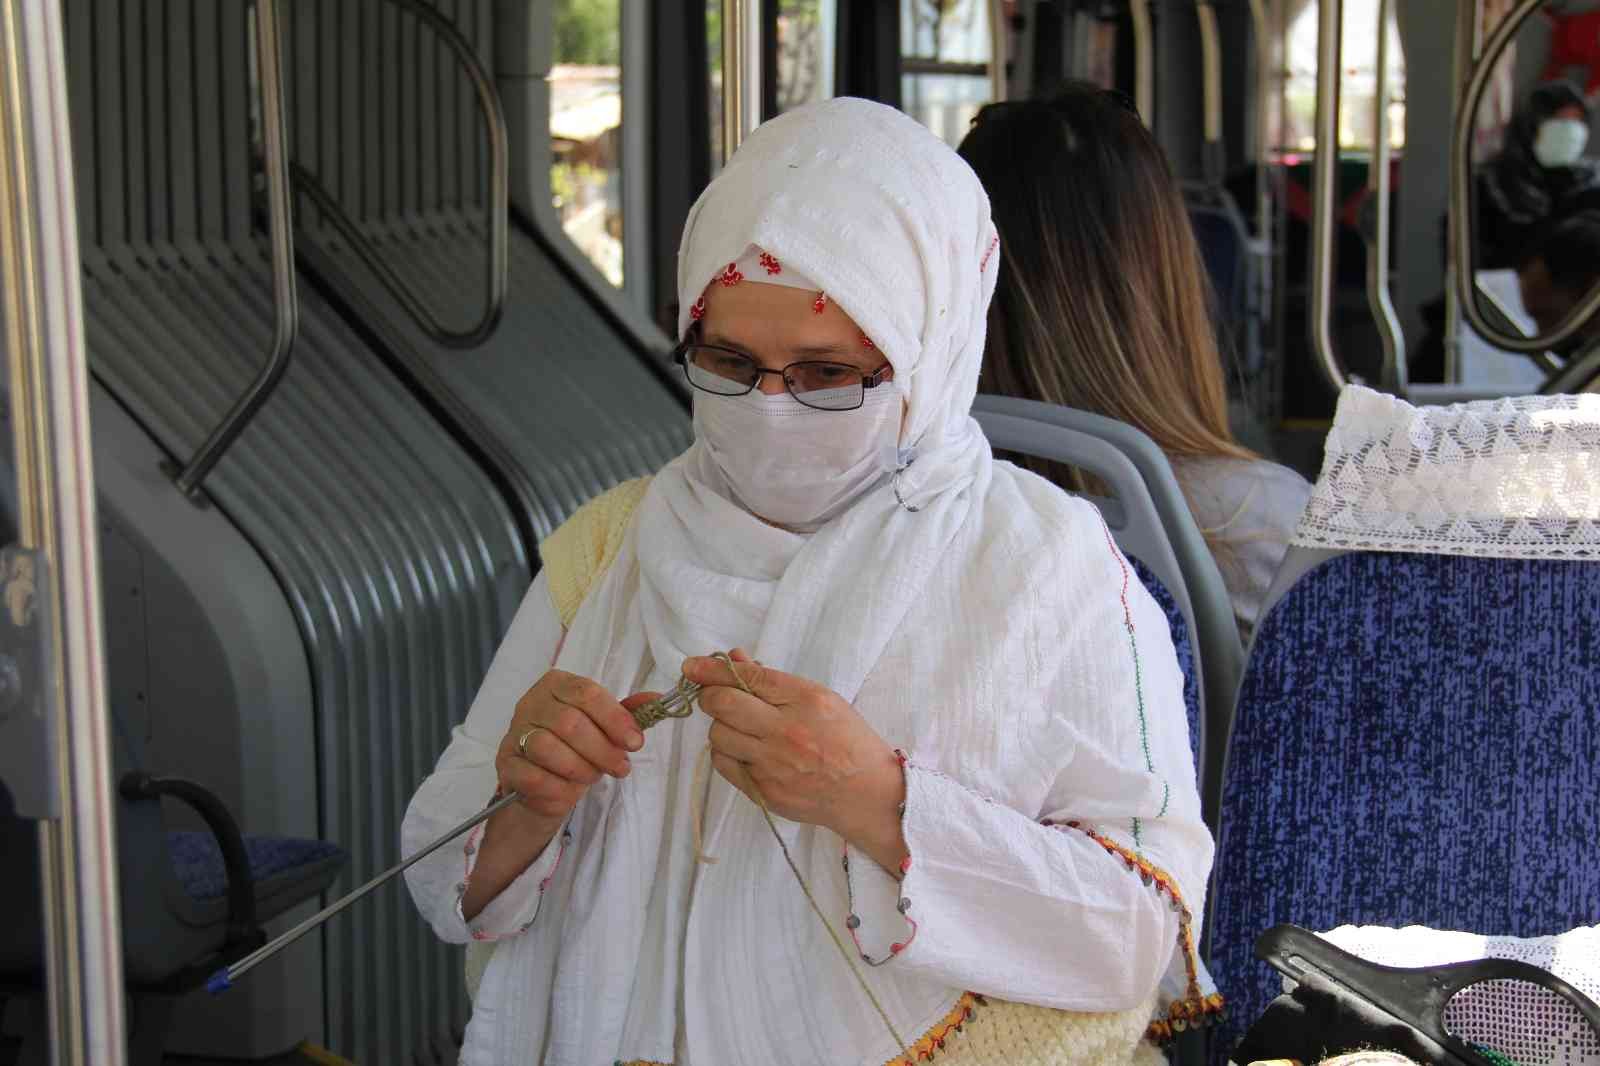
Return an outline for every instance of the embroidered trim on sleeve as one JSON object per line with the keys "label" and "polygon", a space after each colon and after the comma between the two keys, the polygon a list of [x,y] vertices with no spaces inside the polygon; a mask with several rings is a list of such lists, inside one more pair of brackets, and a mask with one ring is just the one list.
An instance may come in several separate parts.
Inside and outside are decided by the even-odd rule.
{"label": "embroidered trim on sleeve", "polygon": [[1146,1036],[1156,1044],[1165,1044],[1190,1027],[1206,1027],[1221,1019],[1225,1000],[1220,994],[1204,995],[1200,987],[1192,917],[1174,878],[1133,850],[1077,821],[1058,823],[1046,820],[1041,824],[1059,831],[1073,830],[1082,833],[1097,843],[1110,855],[1120,860],[1130,872],[1138,874],[1144,884],[1153,888],[1159,896],[1164,895],[1179,918],[1178,940],[1186,971],[1186,988],[1184,996],[1169,1005],[1166,1018],[1152,1021]]}
{"label": "embroidered trim on sleeve", "polygon": [[[1108,548],[1121,570],[1122,578],[1120,594],[1124,625],[1128,638],[1134,671],[1135,697],[1141,747],[1147,773],[1158,777],[1150,750],[1148,726],[1142,679],[1142,667],[1136,630],[1131,611],[1128,595],[1132,575],[1124,556],[1118,549],[1103,516],[1097,511]],[[1135,815],[1131,820],[1131,830],[1136,848],[1142,848],[1142,822]],[[1162,817],[1166,812],[1170,797],[1170,784],[1163,775],[1163,804],[1155,817]]]}
{"label": "embroidered trim on sleeve", "polygon": [[489,942],[500,940],[526,932],[537,918],[542,906],[544,896],[560,867],[572,838],[571,830],[563,826],[560,835],[559,848],[555,863],[550,872],[539,883],[539,902],[530,918],[514,931],[502,934],[492,934],[473,926],[477,921],[481,921],[482,912],[473,922],[466,921],[462,909],[464,896],[470,884],[472,871],[475,865],[475,856],[487,824],[481,823],[471,831],[463,848],[463,876],[456,886],[456,913],[467,926],[474,941]]}
{"label": "embroidered trim on sleeve", "polygon": [[[862,919],[855,913],[853,889],[850,873],[849,849],[848,844],[842,849],[842,863],[847,894],[848,911],[845,925],[862,961],[873,967],[881,966],[900,954],[915,940],[919,925],[909,914],[912,904],[910,899],[902,893],[897,900],[896,907],[909,929],[909,934],[903,940],[892,943],[888,955],[875,958],[867,953],[862,947],[858,932]],[[896,758],[903,774],[908,770],[909,759],[904,751],[895,748]],[[909,854],[901,862],[899,872],[903,876],[909,872],[913,860]],[[906,805],[901,803],[897,814],[903,819],[906,812]]]}

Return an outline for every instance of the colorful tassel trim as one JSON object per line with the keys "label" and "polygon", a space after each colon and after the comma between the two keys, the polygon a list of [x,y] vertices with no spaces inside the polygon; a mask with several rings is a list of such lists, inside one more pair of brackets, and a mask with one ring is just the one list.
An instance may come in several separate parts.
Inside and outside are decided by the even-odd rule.
{"label": "colorful tassel trim", "polygon": [[1216,1023],[1225,1016],[1225,1000],[1220,994],[1204,995],[1199,984],[1198,961],[1194,938],[1192,915],[1183,900],[1176,881],[1167,873],[1124,845],[1076,821],[1057,823],[1045,821],[1044,825],[1052,828],[1077,830],[1098,843],[1107,853],[1122,862],[1130,872],[1138,874],[1143,883],[1166,897],[1179,918],[1178,940],[1186,971],[1187,985],[1184,996],[1169,1006],[1166,1018],[1152,1021],[1146,1035],[1154,1044],[1164,1045],[1191,1027],[1202,1028]]}
{"label": "colorful tassel trim", "polygon": [[962,1031],[965,1025],[973,1019],[978,1007],[988,1005],[984,997],[969,992],[963,994],[951,1010],[923,1036],[914,1041],[906,1053],[890,1061],[884,1066],[914,1066],[914,1063],[932,1061],[939,1052],[944,1050],[948,1039]]}

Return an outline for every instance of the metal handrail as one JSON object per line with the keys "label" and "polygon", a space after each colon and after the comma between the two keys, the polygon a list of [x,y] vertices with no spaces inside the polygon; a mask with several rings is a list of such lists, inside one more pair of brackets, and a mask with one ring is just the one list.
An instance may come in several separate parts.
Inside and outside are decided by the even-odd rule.
{"label": "metal handrail", "polygon": [[987,72],[990,78],[992,102],[1004,102],[1007,98],[1007,66],[1008,58],[1006,25],[1003,7],[1003,0],[990,0],[988,7],[991,43],[991,60]]}
{"label": "metal handrail", "polygon": [[1128,0],[1133,29],[1135,62],[1135,103],[1140,115],[1149,129],[1155,129],[1155,103],[1153,49],[1153,34],[1148,0]]}
{"label": "metal handrail", "polygon": [[[1482,0],[1463,0],[1458,2],[1452,63],[1451,99],[1453,116],[1461,113],[1465,87],[1480,51],[1482,24]],[[1448,384],[1457,384],[1460,378],[1461,326],[1462,315],[1454,279],[1457,268],[1456,249],[1449,235],[1449,224],[1447,219],[1445,258],[1445,292],[1446,304],[1443,381]]]}
{"label": "metal handrail", "polygon": [[1313,160],[1313,200],[1311,226],[1311,295],[1310,332],[1319,371],[1336,392],[1346,385],[1346,375],[1335,353],[1331,330],[1333,295],[1333,263],[1336,235],[1335,209],[1337,196],[1338,118],[1340,96],[1342,0],[1319,0],[1318,57],[1316,100],[1316,148]]}
{"label": "metal handrail", "polygon": [[451,20],[424,0],[388,0],[423,21],[448,45],[473,84],[488,133],[490,160],[488,183],[489,244],[486,271],[486,305],[478,322],[464,332],[447,329],[393,268],[380,255],[376,247],[312,173],[294,161],[289,163],[291,179],[296,189],[310,199],[424,333],[435,343],[451,349],[470,349],[480,346],[494,334],[503,316],[508,283],[509,229],[509,143],[503,111],[493,80],[470,43]]}
{"label": "metal handrail", "polygon": [[127,1055],[116,821],[112,784],[93,452],[62,4],[0,0],[0,340],[8,356],[9,402],[16,464],[17,534],[22,547],[42,556],[32,614],[49,661],[33,664],[44,719],[54,754],[40,772],[52,779],[37,791],[53,800],[41,809],[16,812],[37,818],[48,1037],[52,1063],[122,1066]]}
{"label": "metal handrail", "polygon": [[1391,160],[1388,77],[1388,28],[1391,0],[1378,0],[1375,86],[1373,124],[1375,143],[1367,178],[1367,188],[1374,204],[1374,233],[1366,264],[1366,288],[1369,307],[1377,324],[1384,353],[1382,380],[1403,395],[1409,385],[1405,338],[1390,293],[1389,255],[1391,242],[1390,167]]}
{"label": "metal handrail", "polygon": [[1223,180],[1226,162],[1223,138],[1220,35],[1215,7],[1211,0],[1196,0],[1196,11],[1202,55],[1203,123],[1202,168],[1203,177],[1209,185],[1220,186]]}
{"label": "metal handrail", "polygon": [[1453,131],[1450,165],[1449,239],[1454,270],[1455,295],[1463,313],[1475,331],[1490,344],[1503,350],[1527,354],[1547,351],[1572,338],[1600,309],[1600,283],[1596,283],[1582,301],[1568,312],[1550,333],[1529,338],[1504,332],[1483,313],[1477,301],[1475,287],[1475,245],[1472,234],[1474,203],[1471,154],[1475,115],[1496,62],[1523,23],[1544,5],[1542,0],[1522,0],[1495,29],[1473,69]]}
{"label": "metal handrail", "polygon": [[723,155],[724,165],[730,160],[746,136],[756,128],[760,121],[762,73],[761,0],[722,0],[722,83]]}
{"label": "metal handrail", "polygon": [[1552,395],[1572,392],[1595,391],[1594,384],[1600,377],[1600,340],[1594,340],[1583,350],[1573,355],[1565,366],[1552,373],[1538,391],[1542,395]]}
{"label": "metal handrail", "polygon": [[267,364],[174,480],[180,491],[193,498],[211,470],[242,432],[281,379],[288,366],[298,331],[299,312],[294,270],[294,255],[284,114],[277,0],[253,0],[256,10],[256,35],[261,119],[271,251],[274,306],[274,340]]}

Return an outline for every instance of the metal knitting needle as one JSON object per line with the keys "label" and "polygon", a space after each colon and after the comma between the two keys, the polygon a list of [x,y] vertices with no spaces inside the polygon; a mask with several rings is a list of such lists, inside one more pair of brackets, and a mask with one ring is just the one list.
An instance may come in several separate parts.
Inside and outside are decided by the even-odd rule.
{"label": "metal knitting needle", "polygon": [[[249,954],[213,974],[206,982],[207,992],[218,994],[230,988],[236,980],[416,863],[467,832],[520,798],[516,792],[501,798],[420,850]],[[683,679],[673,691],[632,711],[636,723],[643,730],[667,718],[683,718],[692,713],[694,699],[702,687],[698,685]]]}
{"label": "metal knitting needle", "polygon": [[513,792],[497,800],[484,809],[431,843],[322,910],[244,957],[213,974],[206,982],[206,990],[214,995],[230,989],[236,980],[408,868],[521,798]]}

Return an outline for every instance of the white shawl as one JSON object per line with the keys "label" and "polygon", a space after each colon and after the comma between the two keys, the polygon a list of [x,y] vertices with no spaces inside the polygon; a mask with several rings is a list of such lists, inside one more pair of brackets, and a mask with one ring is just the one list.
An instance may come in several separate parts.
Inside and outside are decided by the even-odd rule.
{"label": "white shawl", "polygon": [[[1105,831],[1128,838],[1128,814],[1145,819],[1145,849],[1178,877],[1197,916],[1211,853],[1199,816],[1170,641],[1137,581],[1126,595],[1146,633],[1139,713],[1153,716],[1142,759],[1130,706],[1093,707],[1092,676],[1066,677],[1069,646],[1083,647],[1060,586],[1104,580],[1085,619],[1115,616],[1111,659],[1129,648],[1114,585],[1121,563],[1090,508],[1007,464],[997,464],[971,415],[1000,252],[983,187],[959,157],[906,115],[875,103],[841,98],[788,113],[757,130],[691,210],[679,259],[680,330],[688,328],[689,309],[718,270],[755,244],[816,281],[883,351],[909,404],[901,451],[911,465],[809,537],[771,528],[730,503],[698,443],[654,478],[617,559],[576,615],[556,664],[621,694],[672,686],[686,657],[741,646],[769,665],[825,684],[853,703],[884,738],[950,778],[1021,809],[1028,819],[1054,814],[1106,819]],[[881,1063],[898,1052],[806,905],[756,807],[713,774],[705,807],[704,846],[720,863],[697,865],[691,844],[691,772],[709,726],[702,715],[652,728],[627,780],[596,784],[574,813],[566,856],[550,878],[528,950],[496,950],[483,986],[525,990],[478,1006],[464,1060],[599,1064],[619,1059],[671,1062],[681,1034],[698,1066],[751,1062]],[[901,957],[867,977],[905,1038],[915,1039],[948,1012],[961,991],[901,963],[983,930],[926,929]],[[1117,721],[1103,771],[1115,800],[1087,796],[1079,809],[1038,811],[1065,761],[1104,720]],[[779,823],[821,903],[842,923],[846,908],[839,839],[818,828]],[[1080,1009],[1118,1009],[1052,1002],[1047,988],[1007,985],[1003,961],[982,993]],[[1090,841],[1084,844],[1090,879],[1129,876]]]}

